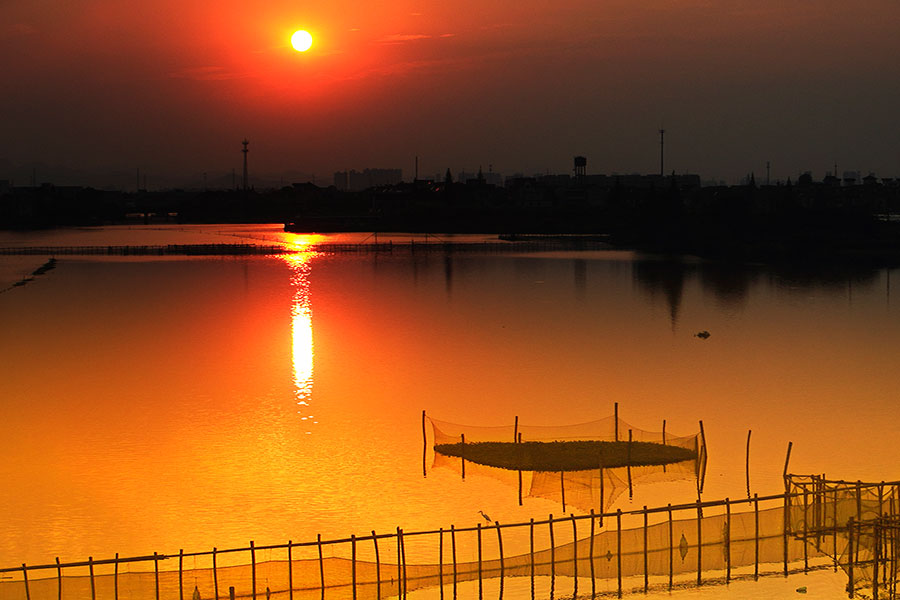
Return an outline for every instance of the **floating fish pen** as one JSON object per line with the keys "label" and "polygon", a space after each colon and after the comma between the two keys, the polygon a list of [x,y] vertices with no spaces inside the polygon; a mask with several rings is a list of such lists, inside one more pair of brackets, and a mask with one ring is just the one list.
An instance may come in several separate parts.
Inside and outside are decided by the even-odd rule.
{"label": "floating fish pen", "polygon": [[411,592],[432,588],[435,596],[483,598],[487,589],[503,598],[504,588],[516,597],[546,598],[547,585],[560,596],[596,598],[717,584],[819,570],[845,571],[848,578],[848,597],[896,598],[897,561],[900,527],[900,482],[878,483],[840,482],[786,475],[789,490],[779,495],[693,503],[635,510],[555,517],[527,522],[409,532],[400,530],[327,540],[318,538],[301,542],[193,552],[95,559],[71,563],[59,562],[0,569],[0,600],[222,600],[236,598],[259,600],[340,600],[404,598]]}
{"label": "floating fish pen", "polygon": [[619,419],[617,403],[614,415],[605,419],[569,426],[531,426],[518,423],[518,416],[510,426],[484,427],[462,425],[432,419],[423,412],[423,472],[427,477],[428,439],[426,422],[431,423],[433,456],[432,468],[453,468],[463,477],[474,474],[492,477],[518,487],[519,504],[523,497],[539,497],[561,503],[563,512],[569,506],[585,511],[605,512],[626,489],[630,497],[637,483],[696,479],[698,491],[702,490],[707,458],[706,444],[701,421],[699,433],[680,437],[666,431],[665,420],[658,432],[641,430]]}

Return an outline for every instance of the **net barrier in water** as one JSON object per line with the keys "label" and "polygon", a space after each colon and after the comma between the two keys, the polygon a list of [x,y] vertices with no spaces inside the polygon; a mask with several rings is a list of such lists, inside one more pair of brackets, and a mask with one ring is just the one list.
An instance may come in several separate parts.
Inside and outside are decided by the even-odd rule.
{"label": "net barrier in water", "polygon": [[[423,437],[426,419],[431,423],[433,446],[432,468],[448,468],[456,470],[463,477],[473,474],[497,479],[519,489],[519,503],[523,497],[539,497],[560,503],[564,512],[569,505],[585,512],[593,510],[600,512],[608,511],[620,495],[640,483],[696,479],[701,491],[706,468],[707,454],[701,422],[701,432],[687,436],[677,436],[665,431],[665,420],[661,431],[649,431],[636,428],[619,418],[617,406],[614,416],[590,422],[564,426],[535,426],[516,423],[506,426],[487,427],[462,425],[434,419],[423,414]],[[573,444],[583,442],[597,442],[609,444],[610,451],[615,444],[620,453],[628,453],[623,466],[604,466],[604,448],[597,444],[591,468],[560,468],[554,471],[517,468],[508,464],[503,468],[486,464],[476,456],[476,451],[489,444],[500,453],[515,453],[529,445],[537,452],[542,444],[549,450],[553,445]],[[640,464],[636,454],[640,449],[657,453],[664,450],[673,457],[660,464]],[[423,470],[426,462],[427,452],[423,452]],[[632,445],[635,449],[635,459],[631,459]],[[427,451],[427,437],[424,446]]]}
{"label": "net barrier in water", "polygon": [[572,515],[536,521],[407,533],[402,531],[338,539],[211,551],[14,567],[0,570],[0,600],[215,600],[233,597],[253,600],[374,599],[399,597],[430,587],[450,591],[468,582],[482,582],[515,578],[545,578],[566,582],[580,596],[670,588],[824,568],[845,569],[855,593],[878,588],[881,598],[893,598],[897,568],[897,490],[900,483],[805,486],[798,477],[790,492],[773,496],[688,504],[601,514]]}

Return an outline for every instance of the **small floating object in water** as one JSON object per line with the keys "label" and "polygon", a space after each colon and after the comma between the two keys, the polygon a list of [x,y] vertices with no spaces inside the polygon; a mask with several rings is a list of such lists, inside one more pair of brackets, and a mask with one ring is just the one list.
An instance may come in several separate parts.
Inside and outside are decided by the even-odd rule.
{"label": "small floating object in water", "polygon": [[797,594],[798,593],[803,593],[803,594],[807,593],[807,587],[805,586],[803,586],[796,589]]}
{"label": "small floating object in water", "polygon": [[709,338],[711,334],[708,331],[704,330],[694,334],[694,337],[699,337],[697,338],[705,339]]}

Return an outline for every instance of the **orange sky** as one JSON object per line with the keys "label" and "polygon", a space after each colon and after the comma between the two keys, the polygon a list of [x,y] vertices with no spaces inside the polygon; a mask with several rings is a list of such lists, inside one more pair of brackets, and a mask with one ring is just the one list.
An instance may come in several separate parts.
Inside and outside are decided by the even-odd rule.
{"label": "orange sky", "polygon": [[[131,185],[138,166],[161,186],[178,174],[199,185],[204,171],[213,180],[240,168],[240,139],[249,137],[254,174],[315,174],[319,183],[329,182],[335,169],[395,166],[411,177],[416,154],[423,174],[491,166],[502,173],[570,170],[574,154],[586,154],[590,173],[652,172],[658,169],[658,127],[667,128],[667,168],[730,181],[752,170],[760,177],[769,159],[773,177],[785,178],[810,169],[818,179],[837,161],[840,170],[874,171],[881,176],[900,176],[900,126],[895,107],[900,105],[900,5],[894,0],[872,0],[861,5],[834,0],[723,0],[571,1],[564,4],[525,0],[482,3],[459,1],[332,2],[152,0],[138,3],[109,0],[4,0],[0,6],[0,73],[6,92],[0,95],[4,145],[0,152],[0,178],[22,179],[36,167],[42,180],[121,175]],[[312,50],[302,55],[291,50],[289,36],[296,28],[310,29],[315,39]]]}

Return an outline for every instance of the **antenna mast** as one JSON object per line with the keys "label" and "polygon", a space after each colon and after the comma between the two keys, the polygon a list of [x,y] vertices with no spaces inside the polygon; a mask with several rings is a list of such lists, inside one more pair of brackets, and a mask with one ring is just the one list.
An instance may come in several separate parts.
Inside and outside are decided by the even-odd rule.
{"label": "antenna mast", "polygon": [[246,192],[249,186],[248,183],[248,147],[249,141],[245,138],[242,142],[243,150],[242,148],[243,158],[243,190]]}

